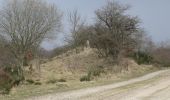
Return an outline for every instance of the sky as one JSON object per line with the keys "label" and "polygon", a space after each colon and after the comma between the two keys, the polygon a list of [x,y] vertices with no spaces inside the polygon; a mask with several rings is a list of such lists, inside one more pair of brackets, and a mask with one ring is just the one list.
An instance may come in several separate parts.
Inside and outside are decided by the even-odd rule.
{"label": "sky", "polygon": [[[155,42],[158,42],[168,40],[170,39],[170,30],[169,32],[170,26],[170,8],[169,3],[170,5],[170,0],[114,0],[117,1],[124,5],[125,4],[127,4],[131,6],[130,10],[128,12],[130,15],[139,17],[141,22],[140,24],[145,30],[152,38]],[[107,0],[48,0],[49,2],[57,5],[61,11],[62,11],[66,16],[67,12],[77,9],[80,14],[84,17],[86,17],[87,22],[89,23],[93,23],[94,17],[94,11],[99,8],[100,8],[106,4]],[[61,34],[58,40],[60,41],[55,41],[48,43],[44,43],[44,46],[49,49],[53,48],[53,47],[58,45],[61,44],[62,41],[63,39]],[[68,19],[64,18],[64,25],[66,28],[64,29],[66,33],[67,24],[67,20]]]}
{"label": "sky", "polygon": [[[140,24],[152,38],[155,42],[158,42],[170,39],[170,30],[169,32],[170,26],[170,0],[114,0],[117,1],[124,5],[125,4],[127,4],[131,6],[130,11],[129,9],[128,13],[133,16],[137,16],[140,18],[141,22]],[[63,34],[68,32],[68,21],[66,16],[68,12],[77,9],[78,11],[82,16],[82,17],[86,18],[86,22],[90,23],[89,24],[93,23],[95,15],[94,16],[94,11],[99,8],[100,8],[106,4],[107,0],[46,0],[50,3],[54,4],[62,11],[64,15],[63,22],[63,31],[61,32],[60,33],[57,39],[53,41],[47,41],[42,44],[43,46],[44,47],[49,50],[53,48],[62,44],[63,44],[64,35]],[[0,0],[0,1],[4,1],[5,0]]]}

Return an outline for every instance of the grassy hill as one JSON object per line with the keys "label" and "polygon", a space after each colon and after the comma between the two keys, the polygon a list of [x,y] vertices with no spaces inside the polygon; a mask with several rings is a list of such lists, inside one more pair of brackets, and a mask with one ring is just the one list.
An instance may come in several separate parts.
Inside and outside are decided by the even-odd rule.
{"label": "grassy hill", "polygon": [[[11,100],[19,100],[27,97],[46,94],[51,93],[57,92],[66,91],[74,89],[78,89],[88,87],[100,85],[107,84],[120,81],[127,80],[131,78],[140,76],[150,72],[155,71],[159,69],[151,65],[139,65],[135,63],[132,59],[126,59],[128,63],[128,70],[125,70],[124,66],[123,64],[117,65],[115,65],[107,60],[103,58],[99,58],[96,53],[94,49],[86,48],[85,50],[78,53],[75,52],[75,50],[72,50],[55,57],[50,59],[43,60],[43,62],[41,65],[41,70],[37,71],[35,68],[33,72],[26,71],[25,73],[26,77],[26,81],[19,86],[12,89],[10,94],[5,96],[0,96],[0,100],[2,98]],[[91,69],[92,68],[97,68],[98,66],[102,66],[102,68],[103,72],[98,76],[93,76],[91,80],[91,81],[80,82],[80,78],[87,74]]]}

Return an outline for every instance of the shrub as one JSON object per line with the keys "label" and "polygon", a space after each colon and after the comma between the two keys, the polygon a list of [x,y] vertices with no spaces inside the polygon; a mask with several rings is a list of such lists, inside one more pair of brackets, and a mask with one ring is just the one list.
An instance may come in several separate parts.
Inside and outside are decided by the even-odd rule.
{"label": "shrub", "polygon": [[58,82],[66,82],[66,80],[64,79],[59,79]]}
{"label": "shrub", "polygon": [[30,84],[34,84],[35,83],[34,80],[30,79],[25,80]]}
{"label": "shrub", "polygon": [[24,76],[23,76],[19,74],[20,72],[18,70],[22,71],[19,69],[17,69],[21,67],[14,65],[16,64],[11,65],[13,64],[9,65],[11,64],[7,65],[4,67],[4,69],[5,71],[10,74],[10,75],[13,80],[13,84],[14,86],[18,86],[19,85],[21,81],[25,80]]}
{"label": "shrub", "polygon": [[11,88],[12,88],[12,79],[10,75],[2,70],[0,70],[0,92],[4,94],[8,94],[9,93]]}
{"label": "shrub", "polygon": [[40,82],[35,82],[34,85],[42,85],[42,83]]}
{"label": "shrub", "polygon": [[150,54],[143,52],[137,52],[133,54],[132,57],[139,65],[142,64],[150,64],[152,62],[153,58]]}
{"label": "shrub", "polygon": [[81,81],[89,81],[94,77],[100,76],[101,73],[104,73],[104,67],[102,66],[98,66],[96,67],[90,67],[88,70],[88,74],[86,75],[81,77],[80,80]]}
{"label": "shrub", "polygon": [[50,83],[53,84],[57,82],[66,82],[66,80],[64,79],[57,79],[59,80],[55,79],[51,79],[49,80],[45,83],[50,84]]}
{"label": "shrub", "polygon": [[90,81],[91,79],[90,80],[90,75],[84,75],[86,76],[82,76],[80,79],[81,82],[86,81]]}
{"label": "shrub", "polygon": [[154,63],[160,66],[165,67],[170,67],[170,55],[169,57],[170,53],[170,49],[167,45],[167,47],[160,47],[154,50],[153,53],[153,59],[154,57],[153,61]]}

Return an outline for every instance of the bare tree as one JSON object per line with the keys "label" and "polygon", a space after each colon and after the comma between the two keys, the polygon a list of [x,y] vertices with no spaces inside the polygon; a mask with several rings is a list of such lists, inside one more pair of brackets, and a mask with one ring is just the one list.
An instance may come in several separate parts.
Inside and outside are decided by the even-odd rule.
{"label": "bare tree", "polygon": [[25,56],[27,52],[31,50],[32,47],[39,47],[40,44],[44,39],[54,35],[53,33],[57,33],[57,32],[60,28],[61,22],[61,18],[62,16],[58,9],[53,5],[51,5],[41,0],[9,0],[7,3],[7,5],[1,11],[0,29],[2,33],[1,35],[5,37],[5,39],[9,41],[10,42],[8,46],[13,54],[20,64],[21,69],[23,70],[23,61]]}
{"label": "bare tree", "polygon": [[142,29],[138,31],[134,36],[134,37],[136,41],[136,52],[143,50],[143,46],[145,43],[144,44],[145,40],[146,36],[147,36],[146,32]]}
{"label": "bare tree", "polygon": [[139,29],[137,33],[136,32],[134,36],[136,43],[136,52],[140,52],[151,53],[152,51],[155,47],[155,46],[154,42],[153,42],[151,37],[147,35],[145,31],[143,30],[145,29]]}
{"label": "bare tree", "polygon": [[85,26],[85,19],[84,21],[80,15],[77,10],[73,10],[75,11],[69,13],[69,19],[70,27],[71,39],[68,39],[71,44],[75,47],[76,47],[80,45],[82,44],[80,43],[81,41],[80,35],[83,34],[82,31]]}
{"label": "bare tree", "polygon": [[133,37],[134,33],[138,30],[138,24],[139,22],[137,17],[133,17],[129,15],[126,14],[127,9],[128,11],[129,6],[125,6],[121,5],[118,3],[113,1],[109,1],[105,6],[99,9],[95,12],[96,14],[96,23],[94,27],[93,34],[93,39],[90,39],[93,41],[93,45],[97,48],[99,52],[102,56],[106,56],[106,57],[111,55],[115,60],[120,52],[120,51],[124,50],[133,49],[135,46],[135,41]]}

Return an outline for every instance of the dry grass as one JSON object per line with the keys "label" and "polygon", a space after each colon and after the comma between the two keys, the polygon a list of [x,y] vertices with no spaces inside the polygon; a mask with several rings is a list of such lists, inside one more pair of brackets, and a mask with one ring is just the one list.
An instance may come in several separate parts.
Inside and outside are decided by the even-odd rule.
{"label": "dry grass", "polygon": [[[26,74],[27,78],[27,79],[31,79],[35,81],[36,82],[37,81],[41,83],[41,85],[27,84],[20,85],[19,87],[13,88],[10,95],[6,96],[0,96],[0,100],[21,100],[24,98],[30,97],[31,96],[42,95],[44,94],[57,92],[66,91],[74,89],[78,89],[88,87],[99,85],[109,84],[115,82],[126,80],[143,75],[150,72],[158,70],[158,69],[152,66],[140,65],[140,66],[136,64],[133,60],[129,60],[129,71],[124,70],[119,73],[118,74],[118,69],[120,69],[120,66],[113,66],[103,59],[99,59],[97,55],[92,49],[89,49],[84,51],[77,54],[73,53],[75,52],[70,52],[56,57],[52,59],[41,65],[41,73],[31,73],[33,74],[28,73]],[[83,75],[87,74],[87,69],[90,67],[95,66],[99,66],[99,65],[104,67],[105,68],[111,70],[106,73],[104,73],[99,77],[95,78],[93,81],[87,82],[80,82],[79,80]],[[58,82],[59,79],[63,79],[67,81],[65,82]],[[47,82],[51,80],[55,82],[49,83]]]}

